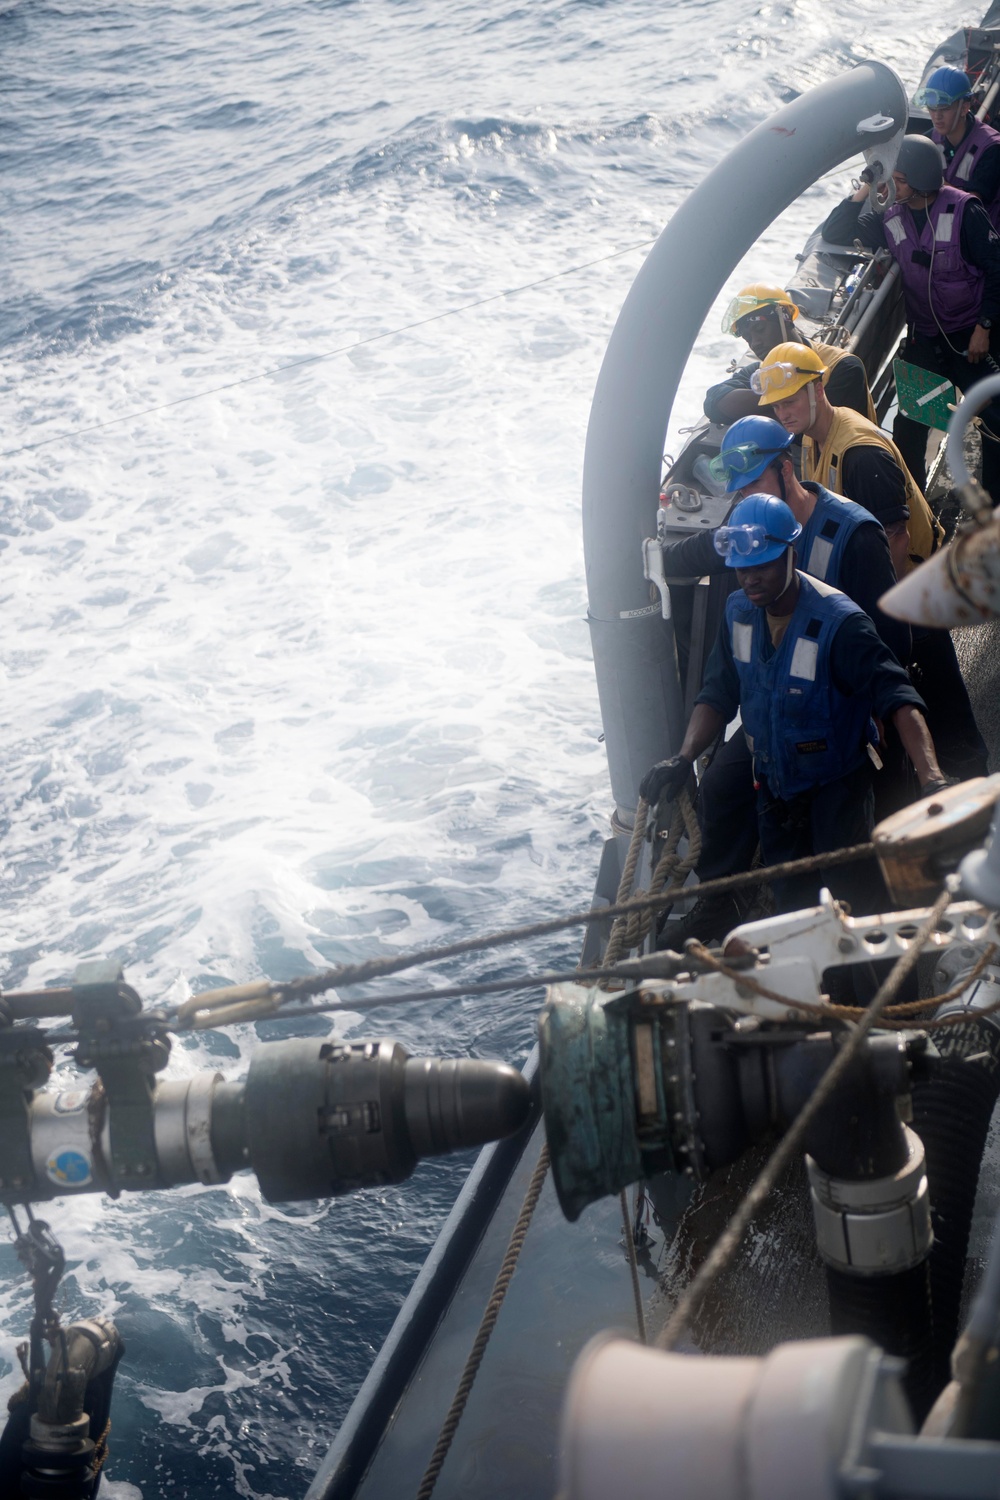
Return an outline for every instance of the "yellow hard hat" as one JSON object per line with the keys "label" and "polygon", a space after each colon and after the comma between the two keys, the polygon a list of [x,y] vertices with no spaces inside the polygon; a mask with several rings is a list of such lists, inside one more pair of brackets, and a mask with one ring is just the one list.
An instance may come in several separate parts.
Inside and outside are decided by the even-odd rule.
{"label": "yellow hard hat", "polygon": [[814,348],[807,344],[788,342],[776,346],[762,361],[751,377],[751,388],[760,399],[760,405],[769,405],[794,395],[805,386],[827,374],[827,368]]}
{"label": "yellow hard hat", "polygon": [[797,318],[799,310],[785,290],[780,287],[761,283],[755,283],[743,288],[731,301],[722,320],[722,332],[735,334],[737,323],[744,317],[760,309],[779,305],[788,310],[793,321]]}

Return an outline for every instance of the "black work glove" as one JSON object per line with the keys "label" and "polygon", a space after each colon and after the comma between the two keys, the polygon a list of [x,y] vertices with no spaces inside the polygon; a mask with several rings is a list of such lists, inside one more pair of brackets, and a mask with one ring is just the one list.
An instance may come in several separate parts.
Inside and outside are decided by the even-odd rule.
{"label": "black work glove", "polygon": [[677,755],[668,760],[656,763],[646,774],[640,784],[639,793],[651,806],[655,806],[666,793],[674,800],[686,784],[691,774],[691,762],[681,755]]}
{"label": "black work glove", "polygon": [[920,795],[921,799],[935,794],[957,784],[958,779],[954,777],[946,777],[942,776],[932,778],[920,785]]}

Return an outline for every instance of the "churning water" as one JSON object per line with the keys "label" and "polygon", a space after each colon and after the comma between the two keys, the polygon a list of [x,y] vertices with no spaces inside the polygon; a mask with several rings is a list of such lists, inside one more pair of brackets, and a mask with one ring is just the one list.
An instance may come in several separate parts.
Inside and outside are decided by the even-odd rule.
{"label": "churning water", "polygon": [[[147,1002],[172,1002],[219,982],[294,975],[333,962],[440,941],[586,904],[610,804],[586,627],[578,496],[588,405],[609,331],[646,246],[701,174],[751,126],[794,93],[871,54],[895,65],[911,87],[931,46],[973,13],[922,0],[895,11],[831,1],[539,0],[525,7],[459,0],[212,0],[4,0],[0,10],[3,301],[0,305],[1,886],[0,979],[5,987],[61,981],[82,957],[117,955]],[[469,1165],[466,1159],[424,1165],[408,1186],[317,1205],[270,1208],[247,1177],[224,1189],[54,1204],[47,1213],[69,1256],[64,1312],[113,1312],[130,1346],[117,1386],[112,1495],[298,1497],[356,1390]],[[538,992],[519,999],[430,1004],[342,1024],[349,1035],[397,1034],[412,1050],[524,1058]],[[821,183],[779,223],[732,281],[787,278],[804,235],[845,189],[848,172]],[[478,957],[392,982],[398,988],[574,962],[576,937],[540,948]],[[8,1244],[0,1249],[1,1394],[18,1385],[14,1345],[28,1325],[29,1292]],[[258,1034],[249,1027],[176,1043],[170,1071],[243,1071]],[[695,355],[671,431],[697,415],[700,390],[738,350],[711,318]]]}

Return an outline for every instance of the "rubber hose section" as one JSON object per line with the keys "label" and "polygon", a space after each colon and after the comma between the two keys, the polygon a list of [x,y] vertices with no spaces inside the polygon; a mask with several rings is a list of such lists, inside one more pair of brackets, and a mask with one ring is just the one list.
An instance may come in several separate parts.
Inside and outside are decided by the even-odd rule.
{"label": "rubber hose section", "polygon": [[929,1264],[933,1314],[935,1379],[940,1390],[950,1378],[950,1357],[957,1338],[970,1231],[982,1157],[993,1112],[1000,1092],[1000,1030],[989,1020],[972,1020],[937,1032],[933,1037],[941,1056],[929,1061],[927,1076],[916,1081],[913,1090],[913,1127],[925,1146],[934,1238]]}
{"label": "rubber hose section", "polygon": [[890,1354],[906,1360],[907,1366],[903,1382],[917,1423],[922,1423],[940,1389],[932,1317],[930,1273],[929,1265],[926,1261],[916,1267],[893,1275],[866,1277],[847,1274],[827,1267],[831,1331],[835,1335],[863,1333]]}

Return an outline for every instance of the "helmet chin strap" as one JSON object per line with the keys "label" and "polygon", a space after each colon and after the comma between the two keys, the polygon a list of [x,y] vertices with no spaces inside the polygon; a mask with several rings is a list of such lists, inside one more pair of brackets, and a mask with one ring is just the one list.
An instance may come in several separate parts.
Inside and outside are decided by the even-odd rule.
{"label": "helmet chin strap", "polygon": [[794,549],[790,544],[786,551],[786,574],[783,592],[787,591],[792,582],[794,573]]}
{"label": "helmet chin strap", "polygon": [[815,425],[817,412],[817,408],[815,392],[815,381],[811,381],[807,387],[809,406],[809,427],[811,428]]}

